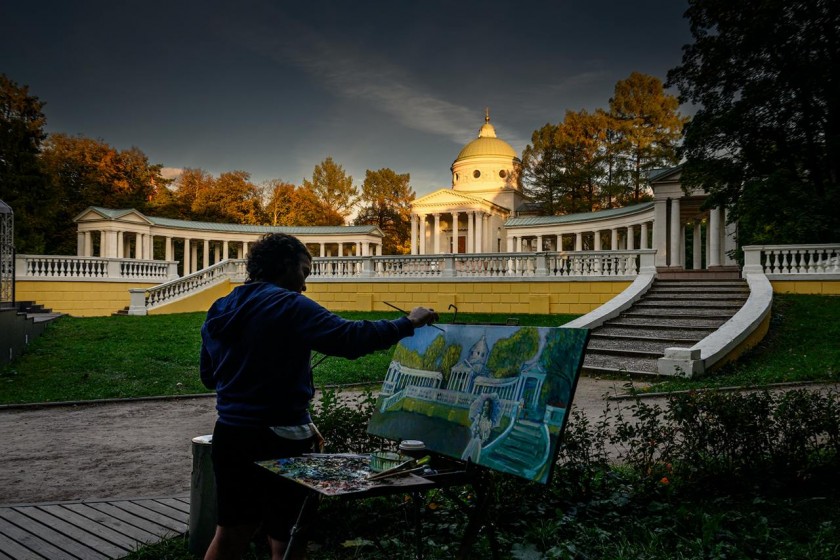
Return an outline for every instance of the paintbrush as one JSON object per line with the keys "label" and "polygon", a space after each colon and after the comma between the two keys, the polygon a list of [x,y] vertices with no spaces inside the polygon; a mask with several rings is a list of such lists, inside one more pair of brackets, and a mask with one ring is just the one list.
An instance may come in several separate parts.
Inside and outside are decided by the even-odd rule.
{"label": "paintbrush", "polygon": [[[410,313],[388,302],[384,301],[383,302],[383,303],[398,311],[404,313],[407,317]],[[443,332],[447,332],[444,329],[436,325],[430,323],[429,326],[430,326],[439,330]]]}

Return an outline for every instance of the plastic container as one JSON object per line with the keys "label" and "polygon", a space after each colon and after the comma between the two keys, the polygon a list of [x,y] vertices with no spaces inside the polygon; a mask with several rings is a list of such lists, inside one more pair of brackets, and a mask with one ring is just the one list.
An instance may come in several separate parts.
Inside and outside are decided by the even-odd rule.
{"label": "plastic container", "polygon": [[370,469],[374,472],[381,472],[393,468],[406,461],[408,459],[398,453],[380,451],[371,454],[370,463]]}
{"label": "plastic container", "polygon": [[427,455],[427,450],[423,441],[417,440],[403,440],[399,445],[399,452],[405,455],[416,459]]}

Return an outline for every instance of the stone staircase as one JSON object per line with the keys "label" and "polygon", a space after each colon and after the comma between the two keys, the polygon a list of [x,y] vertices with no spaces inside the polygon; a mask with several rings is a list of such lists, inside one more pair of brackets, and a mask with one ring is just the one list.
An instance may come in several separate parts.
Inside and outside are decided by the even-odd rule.
{"label": "stone staircase", "polygon": [[657,279],[647,293],[629,309],[616,318],[606,321],[602,326],[592,330],[582,372],[595,375],[607,374],[658,375],[657,360],[663,356],[667,347],[690,347],[710,334],[732,317],[745,303],[750,293],[746,281],[740,279],[698,280],[667,280]]}
{"label": "stone staircase", "polygon": [[26,348],[33,341],[43,332],[47,324],[61,315],[34,302],[28,301],[18,301],[14,305],[10,304],[0,307],[0,365],[10,362],[23,353]]}
{"label": "stone staircase", "polygon": [[521,418],[516,420],[514,426],[504,439],[495,445],[487,458],[483,458],[482,462],[488,465],[499,464],[503,465],[507,471],[513,469],[524,471],[539,463],[549,443],[544,436],[544,429],[542,425]]}

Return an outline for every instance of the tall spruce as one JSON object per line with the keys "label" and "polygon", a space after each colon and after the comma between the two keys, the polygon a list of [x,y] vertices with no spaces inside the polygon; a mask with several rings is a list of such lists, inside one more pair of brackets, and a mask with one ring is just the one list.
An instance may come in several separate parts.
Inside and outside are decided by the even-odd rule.
{"label": "tall spruce", "polygon": [[713,1],[689,0],[688,17],[694,42],[684,47],[682,63],[668,73],[668,82],[680,89],[681,101],[696,104],[697,110],[686,130],[682,152],[686,160],[682,176],[683,184],[708,190],[711,204],[728,206],[731,219],[739,222],[739,244],[837,242],[840,238],[840,76],[840,3],[834,0],[776,0],[757,2],[746,0]]}

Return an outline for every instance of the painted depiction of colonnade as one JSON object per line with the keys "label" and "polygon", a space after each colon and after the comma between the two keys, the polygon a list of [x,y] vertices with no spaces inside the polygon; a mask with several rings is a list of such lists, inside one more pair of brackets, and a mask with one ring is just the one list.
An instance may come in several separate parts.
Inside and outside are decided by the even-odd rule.
{"label": "painted depiction of colonnade", "polygon": [[580,329],[474,325],[440,325],[444,332],[429,327],[421,329],[398,345],[377,400],[377,407],[368,427],[368,432],[390,439],[420,439],[431,451],[546,484],[549,478],[574,392],[588,337],[588,331]]}

